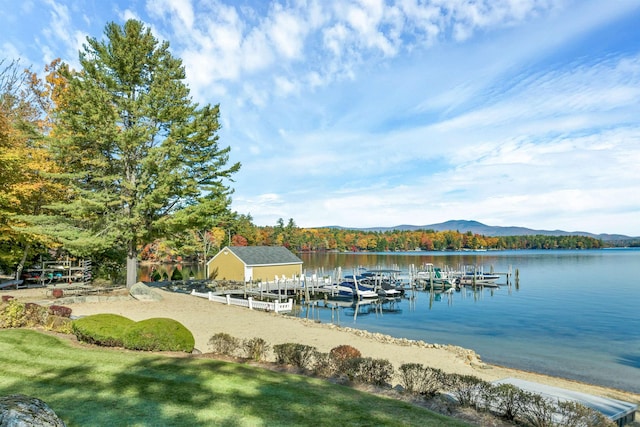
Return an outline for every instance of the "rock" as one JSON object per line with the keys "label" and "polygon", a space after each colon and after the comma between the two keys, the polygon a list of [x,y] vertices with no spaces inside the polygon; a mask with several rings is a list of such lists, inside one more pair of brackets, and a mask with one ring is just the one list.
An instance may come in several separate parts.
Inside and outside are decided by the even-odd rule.
{"label": "rock", "polygon": [[23,427],[31,426],[54,427],[65,427],[65,424],[45,402],[37,398],[21,395],[11,395],[9,396],[0,397],[0,426]]}
{"label": "rock", "polygon": [[162,295],[141,282],[139,282],[133,285],[132,285],[129,291],[131,296],[137,300],[152,301],[159,301],[163,299]]}

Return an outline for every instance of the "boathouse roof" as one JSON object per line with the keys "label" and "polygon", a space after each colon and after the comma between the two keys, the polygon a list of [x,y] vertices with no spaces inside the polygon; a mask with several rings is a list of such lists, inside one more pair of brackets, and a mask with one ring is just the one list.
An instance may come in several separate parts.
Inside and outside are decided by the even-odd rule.
{"label": "boathouse roof", "polygon": [[285,247],[281,246],[231,246],[225,248],[237,256],[242,262],[248,266],[274,265],[279,264],[301,264],[304,262]]}

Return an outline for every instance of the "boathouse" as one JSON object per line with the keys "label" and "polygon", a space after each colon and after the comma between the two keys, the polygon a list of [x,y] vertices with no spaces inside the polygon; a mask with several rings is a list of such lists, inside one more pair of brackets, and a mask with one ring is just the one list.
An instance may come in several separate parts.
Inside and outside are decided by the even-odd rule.
{"label": "boathouse", "polygon": [[210,260],[206,263],[206,273],[208,278],[214,278],[220,280],[229,280],[245,282],[273,282],[276,276],[289,278],[301,276],[303,261],[286,248],[282,246],[229,246],[224,248]]}

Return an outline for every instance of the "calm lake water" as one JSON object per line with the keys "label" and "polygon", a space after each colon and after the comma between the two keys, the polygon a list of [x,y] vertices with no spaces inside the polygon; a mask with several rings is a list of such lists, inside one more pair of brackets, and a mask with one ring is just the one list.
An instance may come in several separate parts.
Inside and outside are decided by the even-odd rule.
{"label": "calm lake water", "polygon": [[436,266],[476,265],[499,272],[519,270],[519,284],[474,292],[468,289],[449,295],[432,295],[428,292],[410,292],[403,298],[392,303],[335,308],[300,306],[295,315],[384,334],[435,343],[451,344],[475,350],[484,362],[563,377],[640,393],[640,249],[614,249],[610,250],[514,251],[465,252],[350,253],[302,254],[307,276],[314,272],[330,274],[339,266],[346,275],[359,266],[370,268],[396,268],[408,272],[410,265],[420,266],[424,263],[432,263]]}

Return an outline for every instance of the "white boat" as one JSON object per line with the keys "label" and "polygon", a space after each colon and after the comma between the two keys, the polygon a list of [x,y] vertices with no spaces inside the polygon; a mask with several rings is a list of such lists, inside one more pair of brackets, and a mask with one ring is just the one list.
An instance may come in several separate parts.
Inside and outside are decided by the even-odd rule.
{"label": "white boat", "polygon": [[371,289],[369,289],[362,285],[353,283],[353,282],[344,281],[342,282],[323,286],[329,293],[330,296],[341,298],[363,299],[378,298],[378,293]]}
{"label": "white boat", "polygon": [[441,288],[450,288],[455,286],[457,277],[454,273],[447,271],[443,271],[441,268],[437,267],[430,263],[425,263],[420,271],[416,272],[415,280],[428,287],[432,284],[436,287]]}
{"label": "white boat", "polygon": [[490,286],[495,287],[499,286],[496,283],[500,276],[496,274],[489,273],[485,273],[481,270],[466,269],[465,272],[461,273],[458,278],[460,285],[471,286]]}
{"label": "white boat", "polygon": [[[355,281],[360,285],[368,288],[374,291],[379,295],[384,297],[393,298],[401,296],[404,294],[404,286],[401,279],[398,277],[401,272],[400,270],[390,269],[378,269],[374,270],[365,270],[355,277]],[[351,281],[354,276],[348,276]]]}

